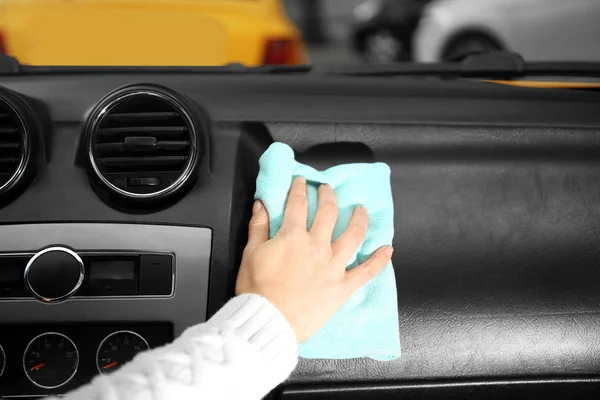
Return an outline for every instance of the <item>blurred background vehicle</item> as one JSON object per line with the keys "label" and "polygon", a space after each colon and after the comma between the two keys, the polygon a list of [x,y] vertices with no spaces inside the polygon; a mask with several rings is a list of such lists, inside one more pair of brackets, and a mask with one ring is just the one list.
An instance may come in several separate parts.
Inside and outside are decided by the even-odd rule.
{"label": "blurred background vehicle", "polygon": [[600,0],[436,0],[428,5],[424,11],[423,18],[415,35],[414,45],[415,61],[422,62],[434,62],[457,59],[467,54],[497,50],[506,50],[518,52],[528,61],[562,61],[566,60],[589,61],[600,61]]}
{"label": "blurred background vehicle", "polygon": [[344,64],[361,62],[382,63],[410,61],[432,62],[459,57],[463,53],[501,49],[519,52],[528,60],[600,60],[600,23],[600,0],[259,0],[0,0],[0,50],[17,58],[21,63],[54,65],[219,65],[238,62],[250,66],[269,64]]}
{"label": "blurred background vehicle", "polygon": [[288,18],[281,0],[166,0],[160,1],[130,0],[4,0],[0,4],[0,50],[18,59],[20,63],[40,65],[180,65],[221,65],[229,63],[240,63],[250,66],[267,64],[278,65],[307,63],[300,32]]}
{"label": "blurred background vehicle", "polygon": [[413,35],[419,23],[423,8],[432,0],[366,0],[355,8],[353,24],[351,32],[351,41],[353,49],[358,53],[363,60],[369,63],[391,63],[403,61],[410,61],[412,57],[412,47]]}
{"label": "blurred background vehicle", "polygon": [[360,62],[359,56],[353,51],[349,41],[354,9],[365,0],[283,0],[289,18],[297,25],[301,32],[306,46],[309,58],[311,64],[351,63]]}

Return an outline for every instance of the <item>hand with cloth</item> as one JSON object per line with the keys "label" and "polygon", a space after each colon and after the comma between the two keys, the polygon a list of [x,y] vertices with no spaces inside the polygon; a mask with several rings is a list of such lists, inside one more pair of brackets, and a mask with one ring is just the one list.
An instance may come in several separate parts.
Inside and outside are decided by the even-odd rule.
{"label": "hand with cloth", "polygon": [[273,239],[269,240],[268,214],[259,200],[255,202],[249,233],[249,239],[242,261],[237,281],[236,294],[253,293],[261,295],[273,303],[286,318],[296,334],[298,342],[306,340],[320,329],[327,322],[352,294],[380,272],[388,263],[394,250],[389,246],[381,247],[367,262],[347,272],[346,267],[365,237],[368,225],[368,212],[363,206],[356,207],[347,230],[332,244],[332,236],[338,214],[335,193],[329,185],[324,184],[319,186],[317,210],[311,229],[307,232],[307,208],[306,181],[300,176],[292,184],[288,197],[282,226]]}
{"label": "hand with cloth", "polygon": [[269,215],[260,200],[255,202],[249,228],[249,238],[243,256],[236,287],[236,296],[206,322],[189,328],[171,344],[141,353],[132,361],[113,373],[96,377],[92,382],[68,394],[64,399],[148,400],[153,399],[217,399],[259,400],[288,377],[295,367],[298,359],[298,343],[304,341],[323,327],[352,294],[383,270],[390,261],[393,249],[389,246],[382,246],[364,263],[346,272],[346,268],[367,234],[368,214],[364,207],[355,208],[347,229],[332,244],[332,237],[338,214],[335,192],[329,185],[319,185],[317,210],[311,228],[307,229],[308,208],[306,180],[300,177],[294,180],[289,191],[282,225],[276,235],[269,241]]}

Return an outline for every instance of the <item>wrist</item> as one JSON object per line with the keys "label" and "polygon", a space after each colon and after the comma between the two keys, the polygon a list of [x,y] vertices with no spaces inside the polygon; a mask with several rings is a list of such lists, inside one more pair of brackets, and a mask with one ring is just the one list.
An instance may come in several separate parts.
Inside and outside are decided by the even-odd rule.
{"label": "wrist", "polygon": [[[242,294],[231,299],[212,317],[204,325],[202,330],[209,329],[232,332],[238,337],[257,348],[265,362],[278,364],[275,367],[287,372],[286,378],[291,373],[297,364],[298,356],[298,349],[296,336],[290,324],[283,314],[268,299],[256,294]],[[183,335],[193,334],[194,328],[190,328]]]}

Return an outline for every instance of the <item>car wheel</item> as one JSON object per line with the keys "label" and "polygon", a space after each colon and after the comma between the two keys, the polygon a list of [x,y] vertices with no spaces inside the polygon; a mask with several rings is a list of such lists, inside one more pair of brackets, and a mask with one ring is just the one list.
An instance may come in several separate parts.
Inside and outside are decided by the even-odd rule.
{"label": "car wheel", "polygon": [[404,47],[402,43],[388,31],[384,30],[379,30],[368,35],[365,40],[364,52],[365,60],[371,64],[386,64],[395,63],[401,60]]}
{"label": "car wheel", "polygon": [[443,61],[458,61],[469,55],[485,53],[492,51],[498,51],[503,49],[494,39],[482,34],[470,34],[468,35],[461,36],[451,41],[443,53],[442,57]]}

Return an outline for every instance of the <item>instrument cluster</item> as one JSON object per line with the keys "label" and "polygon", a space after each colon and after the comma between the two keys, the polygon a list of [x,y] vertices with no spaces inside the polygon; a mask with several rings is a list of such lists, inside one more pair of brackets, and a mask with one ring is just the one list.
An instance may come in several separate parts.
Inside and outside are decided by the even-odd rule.
{"label": "instrument cluster", "polygon": [[64,393],[88,382],[96,375],[111,373],[133,359],[141,352],[167,343],[172,339],[172,325],[151,323],[138,326],[119,326],[117,330],[111,326],[98,326],[92,325],[60,327],[41,329],[24,326],[12,329],[20,332],[19,337],[0,336],[0,394],[11,396],[12,389],[18,389],[18,393],[28,395],[59,394]]}
{"label": "instrument cluster", "polygon": [[[53,389],[61,387],[71,380],[78,370],[79,362],[79,351],[74,342],[66,335],[55,332],[47,332],[37,336],[30,341],[24,352],[22,366],[27,378],[35,385],[44,389]],[[132,359],[140,352],[149,348],[147,341],[140,335],[132,331],[116,331],[105,337],[98,347],[96,355],[96,365],[99,373],[104,374],[115,370]]]}

